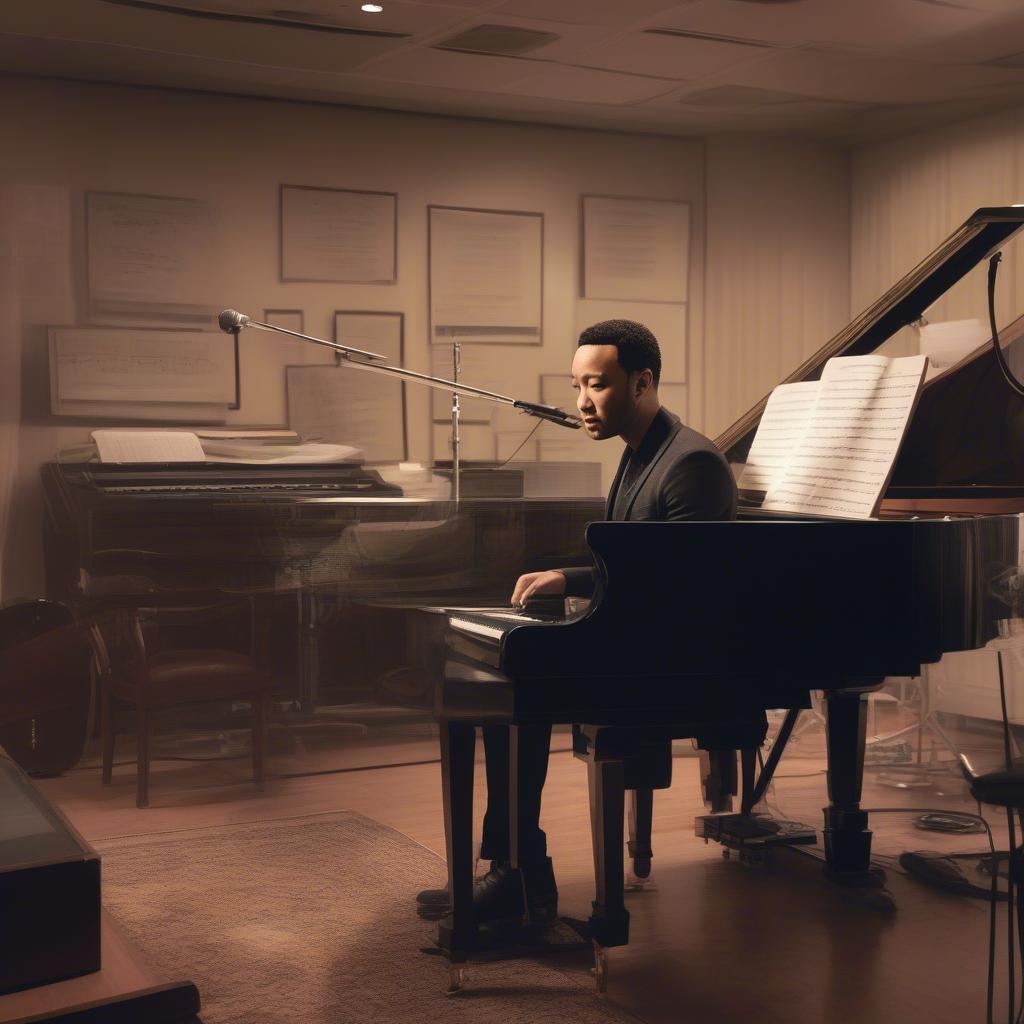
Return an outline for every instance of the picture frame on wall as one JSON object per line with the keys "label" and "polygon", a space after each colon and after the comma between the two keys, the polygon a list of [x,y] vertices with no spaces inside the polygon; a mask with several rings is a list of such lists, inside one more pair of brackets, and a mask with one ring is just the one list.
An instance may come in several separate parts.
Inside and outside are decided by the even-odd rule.
{"label": "picture frame on wall", "polygon": [[111,323],[120,326],[172,325],[205,327],[215,312],[222,289],[222,237],[219,211],[209,202],[201,198],[131,193],[86,191],[84,198],[86,258],[86,284],[89,320],[97,324]]}
{"label": "picture frame on wall", "polygon": [[[460,349],[460,383],[521,400],[538,401],[536,372],[530,359],[524,359],[522,351],[519,347],[461,344]],[[492,421],[497,407],[493,402],[464,395],[460,399],[460,414],[462,422],[482,423]],[[430,374],[449,381],[453,376],[453,344],[430,346]],[[431,414],[433,422],[445,422],[451,419],[451,392],[431,388]]]}
{"label": "picture frame on wall", "polygon": [[304,326],[304,311],[291,309],[265,309],[264,314],[264,322],[272,326],[301,334],[305,333]]}
{"label": "picture frame on wall", "polygon": [[281,281],[286,282],[335,282],[369,284],[394,284],[397,280],[397,193],[282,184],[279,192]]}
{"label": "picture frame on wall", "polygon": [[691,226],[691,204],[683,201],[592,195],[582,195],[581,200],[582,241],[581,250],[581,297],[585,299],[612,299],[632,302],[685,303],[688,298],[689,258]]}
{"label": "picture frame on wall", "polygon": [[[367,463],[392,463],[408,460],[408,447],[405,384],[391,377],[358,370],[342,359],[337,364],[293,366],[286,367],[286,378],[289,427],[303,436],[360,448]],[[375,311],[335,311],[335,338],[337,342],[386,355],[390,365],[402,365],[404,353],[404,313]]]}
{"label": "picture frame on wall", "polygon": [[54,326],[48,328],[51,415],[105,419],[130,419],[204,423],[223,421],[223,410],[240,408],[238,339],[219,332],[168,329]]}
{"label": "picture frame on wall", "polygon": [[430,338],[432,344],[449,344],[456,341],[472,344],[542,345],[543,297],[543,248],[544,222],[543,213],[434,205],[428,206],[428,251]]}

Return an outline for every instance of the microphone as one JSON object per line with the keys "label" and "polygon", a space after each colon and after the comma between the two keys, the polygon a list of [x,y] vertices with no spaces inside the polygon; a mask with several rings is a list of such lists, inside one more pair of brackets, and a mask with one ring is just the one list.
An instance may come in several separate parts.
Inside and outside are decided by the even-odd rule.
{"label": "microphone", "polygon": [[228,309],[221,312],[218,317],[218,325],[222,331],[233,333],[250,325],[250,321],[249,317],[233,309]]}
{"label": "microphone", "polygon": [[571,429],[581,429],[582,422],[579,417],[568,413],[557,407],[517,400],[513,402],[513,406],[535,417],[546,420]]}

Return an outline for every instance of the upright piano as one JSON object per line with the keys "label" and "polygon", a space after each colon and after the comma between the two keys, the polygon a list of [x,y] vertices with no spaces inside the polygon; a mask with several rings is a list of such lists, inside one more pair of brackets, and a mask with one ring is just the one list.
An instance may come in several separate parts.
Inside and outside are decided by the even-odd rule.
{"label": "upright piano", "polygon": [[[866,695],[890,675],[912,676],[946,652],[977,648],[997,634],[997,620],[1010,614],[992,593],[991,580],[1020,559],[1020,511],[1024,511],[1024,408],[1002,380],[991,348],[981,348],[927,384],[877,520],[778,519],[748,506],[734,523],[590,523],[585,539],[600,576],[599,590],[587,609],[566,619],[510,610],[429,608],[417,612],[404,668],[391,676],[391,700],[419,700],[439,720],[451,909],[439,930],[439,944],[449,952],[455,985],[477,938],[472,906],[472,809],[474,726],[488,724],[578,723],[575,740],[589,759],[597,886],[590,931],[601,946],[627,942],[629,917],[622,900],[623,793],[629,757],[655,741],[691,735],[704,747],[752,747],[762,742],[764,709],[807,707],[812,690],[826,693],[829,803],[823,814],[827,869],[838,879],[865,881],[870,875],[870,830],[860,800],[866,728]],[[901,328],[916,323],[939,296],[1024,227],[1024,209],[980,209],[940,247],[786,380],[816,379],[828,358],[876,351]],[[743,463],[765,405],[765,399],[716,440],[732,464]],[[1021,324],[1006,332],[1015,341]]]}
{"label": "upright piano", "polygon": [[[457,505],[449,499],[409,496],[375,470],[358,464],[109,464],[55,461],[41,469],[46,512],[43,524],[48,597],[75,605],[87,591],[91,606],[126,607],[244,594],[258,598],[283,696],[311,712],[323,704],[367,703],[375,680],[389,666],[394,640],[383,617],[362,611],[359,601],[383,598],[421,603],[496,603],[506,598],[507,580],[522,572],[554,567],[569,557],[585,558],[583,532],[586,522],[601,515],[603,499],[471,497]],[[522,491],[522,473],[477,470],[477,477],[504,477]]]}

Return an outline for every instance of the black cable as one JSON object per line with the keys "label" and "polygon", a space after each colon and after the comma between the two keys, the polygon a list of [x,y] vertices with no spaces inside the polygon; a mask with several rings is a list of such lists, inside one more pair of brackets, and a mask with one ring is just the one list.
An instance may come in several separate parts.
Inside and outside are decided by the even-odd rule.
{"label": "black cable", "polygon": [[[1014,955],[1014,924],[1021,932],[1021,911],[1024,906],[1024,893],[1015,875],[1019,867],[1019,853],[1016,836],[1016,830],[1012,808],[1006,807],[1008,835],[1009,865],[1007,878],[1008,1004],[1008,1018],[1010,1022],[1019,1021],[1024,1011],[1024,997],[1018,1013],[1015,994],[1017,966]],[[1004,745],[1005,771],[1010,772],[1013,767],[1004,675],[1001,652],[997,652],[997,662]],[[1000,254],[996,254],[990,265],[990,317],[995,317],[992,305],[996,265]],[[1021,958],[1021,976],[1024,983],[1024,940],[1018,944],[1018,954]]]}
{"label": "black cable", "polygon": [[1009,772],[1013,770],[1013,763],[1010,732],[1009,727],[1004,674],[1001,652],[997,652],[997,664],[999,680],[1001,710],[1002,716],[1004,747],[1005,770]]}
{"label": "black cable", "polygon": [[[989,946],[987,980],[987,1024],[993,1024],[995,952],[996,938],[996,906],[998,891],[998,864],[993,835],[989,828],[988,836],[993,868],[990,897]],[[981,802],[978,801],[979,818],[981,816]]]}
{"label": "black cable", "polygon": [[[1018,954],[1022,983],[1021,1004],[1014,1021],[1018,1024],[1024,1019],[1024,885],[1020,884],[1022,850],[1018,848],[1011,853],[1008,874],[1016,877],[1017,889],[1017,898],[1015,906],[1011,904],[1008,908],[1008,914],[1012,914],[1016,909],[1016,915],[1018,938]],[[1024,837],[1024,814],[1018,809],[1018,819]]]}
{"label": "black cable", "polygon": [[995,286],[998,266],[1002,257],[1001,252],[997,252],[989,259],[988,284],[988,302],[990,326],[994,351],[998,365],[1008,385],[1018,396],[1024,398],[1024,388],[1011,371],[1000,346],[995,314]]}
{"label": "black cable", "polygon": [[495,468],[500,469],[504,468],[519,452],[529,441],[544,421],[543,419],[538,419],[536,423],[520,444],[505,461]]}
{"label": "black cable", "polygon": [[1008,903],[1007,926],[1008,952],[1008,1020],[1012,1022],[1016,1019],[1016,1001],[1015,992],[1016,970],[1014,959],[1014,932],[1015,880],[1013,876],[1013,868],[1016,852],[1016,831],[1014,825],[1012,810],[1006,807],[1008,831],[1008,845],[1010,856],[1010,869],[1007,876],[1007,899]]}

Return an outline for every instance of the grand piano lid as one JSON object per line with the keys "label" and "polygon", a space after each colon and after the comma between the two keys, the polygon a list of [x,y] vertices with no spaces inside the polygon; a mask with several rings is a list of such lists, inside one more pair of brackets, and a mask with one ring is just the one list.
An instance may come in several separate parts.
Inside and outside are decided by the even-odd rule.
{"label": "grand piano lid", "polygon": [[[997,250],[1024,227],[1024,207],[980,208],[935,250],[781,383],[819,379],[828,359],[837,356],[854,356],[874,352],[898,330],[921,319],[925,310],[977,265]],[[762,399],[714,441],[730,463],[741,463],[745,461],[769,396]],[[948,374],[927,385],[922,406],[930,386],[949,379]]]}

